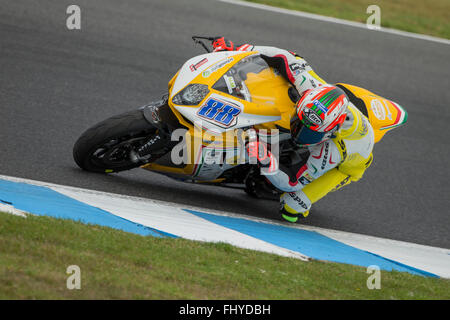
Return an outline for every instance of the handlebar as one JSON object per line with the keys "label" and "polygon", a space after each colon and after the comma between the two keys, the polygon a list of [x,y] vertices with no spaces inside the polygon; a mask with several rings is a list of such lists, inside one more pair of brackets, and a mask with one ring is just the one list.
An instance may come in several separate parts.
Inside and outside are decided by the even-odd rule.
{"label": "handlebar", "polygon": [[197,44],[203,45],[202,46],[209,54],[211,51],[203,41],[198,39],[202,39],[206,40],[211,41],[211,42],[215,40],[215,37],[196,36],[195,36],[192,36],[193,41]]}
{"label": "handlebar", "polygon": [[193,36],[191,37],[195,40],[196,39],[203,39],[212,41],[216,38],[215,37],[211,37],[197,36]]}

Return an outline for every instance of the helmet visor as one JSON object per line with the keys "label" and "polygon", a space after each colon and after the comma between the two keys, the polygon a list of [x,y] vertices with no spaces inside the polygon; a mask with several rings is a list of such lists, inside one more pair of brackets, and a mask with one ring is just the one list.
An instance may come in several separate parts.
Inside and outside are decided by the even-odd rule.
{"label": "helmet visor", "polygon": [[305,126],[301,120],[297,119],[291,123],[291,136],[293,140],[296,144],[303,145],[310,145],[315,144],[321,142],[327,132],[320,132],[314,131]]}

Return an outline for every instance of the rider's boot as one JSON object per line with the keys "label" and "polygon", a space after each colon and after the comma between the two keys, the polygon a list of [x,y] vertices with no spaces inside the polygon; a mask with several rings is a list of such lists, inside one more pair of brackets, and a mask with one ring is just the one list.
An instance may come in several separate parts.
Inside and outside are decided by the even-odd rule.
{"label": "rider's boot", "polygon": [[310,209],[312,204],[308,197],[307,197],[303,191],[296,191],[298,192],[283,193],[280,198],[280,211],[282,218],[288,221],[293,223],[297,222],[299,218],[306,218],[309,214]]}

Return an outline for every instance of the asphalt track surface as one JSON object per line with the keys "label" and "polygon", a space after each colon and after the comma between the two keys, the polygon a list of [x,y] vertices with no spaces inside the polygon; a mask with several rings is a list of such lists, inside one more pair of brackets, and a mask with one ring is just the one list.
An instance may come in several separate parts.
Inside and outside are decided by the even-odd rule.
{"label": "asphalt track surface", "polygon": [[69,31],[66,27],[66,9],[73,1],[48,1],[0,0],[0,174],[149,198],[279,220],[277,202],[252,199],[240,190],[182,183],[154,173],[138,170],[111,175],[93,174],[81,171],[72,160],[72,146],[80,134],[91,125],[112,115],[138,107],[166,93],[168,80],[188,58],[203,53],[202,48],[193,45],[190,35],[224,35],[238,42],[277,46],[298,52],[308,60],[318,74],[329,82],[344,82],[361,86],[397,102],[409,112],[408,124],[389,133],[374,149],[374,161],[362,180],[331,194],[316,204],[304,224],[365,234],[435,246],[450,248],[449,132],[450,114],[448,104],[450,100],[450,49],[449,45],[249,8],[208,0],[175,1],[159,0],[120,1],[116,0],[75,1],[81,8],[81,30]]}

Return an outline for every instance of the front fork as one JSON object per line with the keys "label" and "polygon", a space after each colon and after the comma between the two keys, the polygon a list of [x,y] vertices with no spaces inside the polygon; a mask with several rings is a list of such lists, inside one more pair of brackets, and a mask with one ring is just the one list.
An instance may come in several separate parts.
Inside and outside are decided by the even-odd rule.
{"label": "front fork", "polygon": [[138,109],[142,111],[144,117],[156,130],[155,134],[152,134],[144,144],[136,150],[133,150],[130,155],[133,162],[142,162],[147,163],[155,160],[170,151],[176,143],[176,142],[171,141],[171,133],[179,126],[179,122],[171,110],[168,104],[168,100],[167,95],[160,100],[141,107]]}

